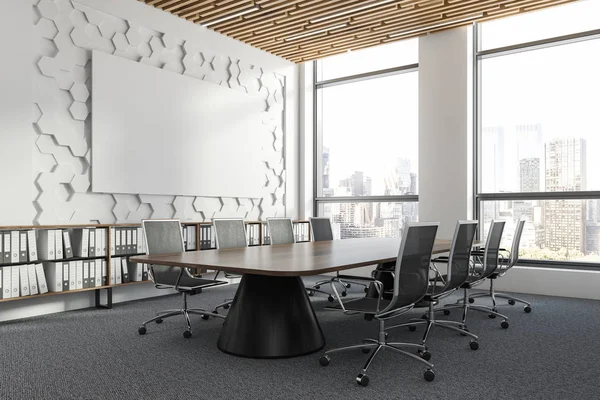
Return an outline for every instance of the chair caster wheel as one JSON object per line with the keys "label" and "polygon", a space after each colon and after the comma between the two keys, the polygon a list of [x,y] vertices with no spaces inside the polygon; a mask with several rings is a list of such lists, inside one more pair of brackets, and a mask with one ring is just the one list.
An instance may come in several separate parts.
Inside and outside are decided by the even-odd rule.
{"label": "chair caster wheel", "polygon": [[509,324],[506,320],[501,322],[501,326],[503,329],[507,329],[509,326]]}
{"label": "chair caster wheel", "polygon": [[141,335],[145,335],[147,331],[146,327],[143,326],[138,329],[138,333]]}
{"label": "chair caster wheel", "polygon": [[429,361],[431,358],[432,357],[430,352],[426,351],[419,351],[419,356],[423,359],[427,361]]}
{"label": "chair caster wheel", "polygon": [[330,357],[326,355],[325,355],[319,358],[319,364],[324,367],[329,365],[330,361]]}
{"label": "chair caster wheel", "polygon": [[328,295],[328,301],[330,302],[334,302],[334,297],[330,295],[329,297]]}
{"label": "chair caster wheel", "polygon": [[341,294],[342,297],[346,297],[347,296],[347,292],[345,291],[344,290]]}
{"label": "chair caster wheel", "polygon": [[472,302],[473,304],[475,300],[473,299],[475,298],[468,298],[468,302],[472,304]]}
{"label": "chair caster wheel", "polygon": [[308,294],[308,296],[312,297],[313,295],[314,297],[315,292],[311,291],[309,291]]}
{"label": "chair caster wheel", "polygon": [[363,374],[359,374],[356,379],[356,380],[359,385],[364,387],[368,386],[369,382],[369,378],[367,375]]}
{"label": "chair caster wheel", "polygon": [[226,310],[230,308],[230,305],[229,304],[225,304],[224,306],[223,304],[223,308]]}
{"label": "chair caster wheel", "polygon": [[530,313],[532,310],[530,306],[525,306],[524,309],[525,313]]}
{"label": "chair caster wheel", "polygon": [[191,337],[192,336],[192,332],[188,330],[186,330],[185,332],[184,330],[183,337],[187,339]]}
{"label": "chair caster wheel", "polygon": [[435,378],[435,374],[432,369],[427,369],[424,373],[424,377],[426,381],[430,382],[434,380]]}
{"label": "chair caster wheel", "polygon": [[416,327],[414,326],[409,326],[408,329],[409,327],[409,331],[413,332],[416,331]]}
{"label": "chair caster wheel", "polygon": [[470,345],[470,349],[473,350],[478,350],[479,346],[478,342],[474,340],[472,340],[469,345]]}
{"label": "chair caster wheel", "polygon": [[515,300],[510,299],[509,301],[508,299],[508,304],[511,305],[515,305]]}
{"label": "chair caster wheel", "polygon": [[361,349],[363,354],[369,354],[371,350],[372,349],[368,348],[365,347]]}
{"label": "chair caster wheel", "polygon": [[445,309],[443,310],[443,314],[447,316],[450,315],[451,312],[449,311],[451,310]]}
{"label": "chair caster wheel", "polygon": [[200,317],[204,320],[208,320],[209,319],[209,315],[203,315]]}
{"label": "chair caster wheel", "polygon": [[497,316],[493,314],[489,314],[488,317],[491,319],[495,319],[496,317]]}
{"label": "chair caster wheel", "polygon": [[352,284],[349,283],[345,284],[345,287],[349,289],[350,287],[351,289],[351,285]]}
{"label": "chair caster wheel", "polygon": [[158,324],[159,324],[163,322],[163,320],[164,319],[160,318],[154,321]]}
{"label": "chair caster wheel", "polygon": [[368,293],[368,287],[365,287],[364,290],[365,293]]}
{"label": "chair caster wheel", "polygon": [[320,285],[316,285],[315,284],[314,289],[318,289],[316,290],[320,289]]}

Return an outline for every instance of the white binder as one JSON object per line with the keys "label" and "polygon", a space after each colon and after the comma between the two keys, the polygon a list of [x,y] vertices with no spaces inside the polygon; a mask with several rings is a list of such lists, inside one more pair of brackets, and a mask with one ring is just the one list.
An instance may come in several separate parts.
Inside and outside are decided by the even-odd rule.
{"label": "white binder", "polygon": [[27,244],[27,232],[25,231],[19,231],[19,263],[23,263],[27,262],[28,257]]}
{"label": "white binder", "polygon": [[38,255],[39,259],[44,260],[53,260],[56,258],[55,253],[55,230],[40,230],[38,234]]}
{"label": "white binder", "polygon": [[55,259],[62,259],[64,258],[63,251],[63,239],[62,230],[55,230],[55,255],[56,255]]}
{"label": "white binder", "polygon": [[103,282],[102,273],[103,273],[102,266],[102,262],[104,262],[104,260],[96,260],[95,263],[95,287],[99,287],[103,286]]}
{"label": "white binder", "polygon": [[20,270],[19,266],[12,266],[11,269],[11,285],[12,291],[11,296],[12,298],[16,298],[20,297]]}
{"label": "white binder", "polygon": [[36,234],[35,230],[29,230],[28,232],[27,230],[28,252],[28,260],[29,262],[33,262],[38,260],[37,251],[37,241]]}
{"label": "white binder", "polygon": [[89,248],[88,255],[89,257],[93,257],[97,255],[96,250],[96,229],[94,228],[90,228],[89,231]]}
{"label": "white binder", "polygon": [[19,249],[20,251],[19,242],[19,231],[11,231],[11,263],[18,263],[19,261]]}
{"label": "white binder", "polygon": [[83,287],[83,262],[83,260],[76,261],[76,289],[82,289]]}
{"label": "white binder", "polygon": [[126,245],[127,243],[126,249],[127,249],[125,254],[133,254],[134,252],[133,248],[132,233],[132,229],[128,228],[124,231],[126,231]]}
{"label": "white binder", "polygon": [[69,232],[68,230],[63,230],[65,231],[62,231],[64,250],[64,258],[71,258],[73,257],[73,253]]}
{"label": "white binder", "polygon": [[83,265],[83,271],[82,288],[89,288],[90,286],[89,272],[90,270],[90,262],[86,260],[87,261],[82,261]]}
{"label": "white binder", "polygon": [[89,287],[92,288],[96,287],[96,263],[101,261],[99,260],[90,260],[89,265]]}
{"label": "white binder", "polygon": [[77,261],[73,261],[69,262],[69,290],[73,290],[77,289]]}
{"label": "white binder", "polygon": [[66,291],[70,290],[70,262],[63,262],[62,265],[63,276],[62,279],[62,291]]}
{"label": "white binder", "polygon": [[[39,263],[34,265],[34,269],[38,284],[38,289],[40,294],[43,294],[48,292],[48,287],[47,282],[45,276],[44,269],[42,264]],[[60,280],[61,269],[60,266],[60,262],[57,268],[59,272],[59,283],[61,283]]]}
{"label": "white binder", "polygon": [[115,245],[116,235],[115,228],[110,228],[110,255],[112,256],[116,255],[115,250]]}
{"label": "white binder", "polygon": [[23,266],[27,268],[28,277],[29,281],[29,289],[30,295],[37,295],[39,292],[37,281],[36,271],[35,266],[34,264],[29,264],[25,266]]}
{"label": "white binder", "polygon": [[63,292],[63,270],[62,263],[44,262],[43,267],[47,281],[48,290],[51,292]]}
{"label": "white binder", "polygon": [[143,273],[143,264],[139,263],[130,263],[129,270],[129,277],[131,281],[137,282],[142,281]]}
{"label": "white binder", "polygon": [[101,228],[97,228],[99,229],[96,229],[96,256],[102,256],[103,254],[103,247],[104,239],[105,229]]}
{"label": "white binder", "polygon": [[110,285],[114,285],[116,281],[116,274],[115,270],[116,270],[115,266],[117,263],[120,267],[120,258],[116,257],[118,258],[113,258],[111,259],[110,268]]}
{"label": "white binder", "polygon": [[137,228],[137,248],[136,252],[139,254],[143,253],[144,252],[143,249],[143,228],[139,227],[141,228]]}
{"label": "white binder", "polygon": [[11,271],[11,267],[0,268],[3,270],[2,277],[3,284],[2,285],[2,299],[11,298],[12,294],[12,288]]}
{"label": "white binder", "polygon": [[121,259],[121,279],[122,283],[126,283],[130,282],[129,276],[128,265],[128,261],[126,257],[125,257]]}
{"label": "white binder", "polygon": [[8,232],[3,232],[3,240],[4,244],[3,249],[4,252],[3,263],[10,263],[11,261],[11,236],[10,232],[6,231]]}
{"label": "white binder", "polygon": [[122,258],[119,258],[118,263],[115,263],[115,284],[121,284],[122,282],[121,268]]}
{"label": "white binder", "polygon": [[20,282],[21,296],[29,296],[30,294],[30,289],[28,273],[28,266],[26,265],[22,265],[17,268],[19,268],[20,278]]}
{"label": "white binder", "polygon": [[121,255],[123,254],[121,242],[122,240],[122,235],[121,231],[123,231],[119,228],[120,229],[115,229],[114,234],[115,232],[115,251],[114,255]]}
{"label": "white binder", "polygon": [[102,285],[103,286],[104,286],[108,285],[107,274],[107,262],[106,260],[102,260],[101,267]]}

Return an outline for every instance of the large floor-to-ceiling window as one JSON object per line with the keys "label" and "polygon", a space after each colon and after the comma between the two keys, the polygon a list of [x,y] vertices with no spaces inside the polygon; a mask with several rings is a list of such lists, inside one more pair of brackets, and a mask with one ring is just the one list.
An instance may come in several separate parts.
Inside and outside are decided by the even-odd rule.
{"label": "large floor-to-ceiling window", "polygon": [[475,30],[476,72],[477,181],[476,206],[482,224],[484,237],[491,219],[507,221],[505,240],[510,243],[516,220],[526,220],[520,251],[520,258],[566,265],[577,263],[583,266],[600,263],[600,148],[600,0],[586,0],[541,11],[479,24]]}
{"label": "large floor-to-ceiling window", "polygon": [[331,217],[336,238],[377,237],[399,237],[406,223],[418,220],[418,41],[414,39],[332,57],[314,62],[315,88],[315,207],[317,215]]}

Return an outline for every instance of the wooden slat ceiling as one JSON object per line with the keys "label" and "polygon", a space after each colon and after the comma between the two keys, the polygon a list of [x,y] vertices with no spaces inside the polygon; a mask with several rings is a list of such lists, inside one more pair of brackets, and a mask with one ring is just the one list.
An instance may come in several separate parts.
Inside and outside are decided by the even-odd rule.
{"label": "wooden slat ceiling", "polygon": [[485,21],[571,2],[576,0],[138,0],[140,1],[254,46],[297,63],[318,59],[352,50],[365,48],[471,24],[475,21]]}

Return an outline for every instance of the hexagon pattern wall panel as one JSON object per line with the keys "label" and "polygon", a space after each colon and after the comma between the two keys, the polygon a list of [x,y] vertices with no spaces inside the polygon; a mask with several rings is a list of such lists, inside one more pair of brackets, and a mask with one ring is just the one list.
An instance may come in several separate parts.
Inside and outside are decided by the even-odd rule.
{"label": "hexagon pattern wall panel", "polygon": [[[37,137],[34,150],[34,224],[139,222],[143,218],[178,218],[182,220],[202,221],[215,217],[244,217],[252,221],[271,216],[282,216],[285,212],[285,183],[283,121],[285,84],[283,77],[224,54],[217,54],[207,49],[200,43],[180,39],[168,32],[158,32],[141,26],[134,21],[129,21],[65,0],[33,0],[34,45],[35,59],[38,73],[34,77],[34,103],[32,109],[32,121]],[[91,50],[96,50],[226,87],[261,96],[265,99],[264,130],[255,138],[261,145],[264,164],[264,185],[260,199],[234,198],[213,198],[92,193],[90,179],[93,163],[91,159],[91,104],[93,97],[91,82]]]}

